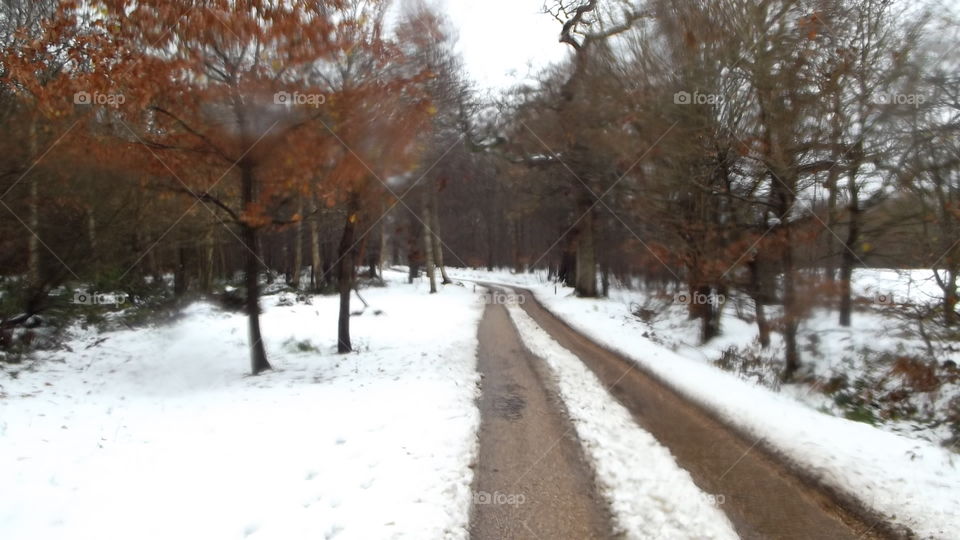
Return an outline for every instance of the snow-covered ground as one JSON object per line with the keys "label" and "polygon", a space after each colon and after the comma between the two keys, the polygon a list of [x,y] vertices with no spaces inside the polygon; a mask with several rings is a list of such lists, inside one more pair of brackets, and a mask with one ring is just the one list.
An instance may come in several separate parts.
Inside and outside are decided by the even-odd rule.
{"label": "snow-covered ground", "polygon": [[[574,297],[570,291],[545,280],[543,275],[458,270],[452,273],[459,278],[484,280],[529,288],[548,309],[588,336],[632,359],[691,399],[714,411],[729,422],[824,482],[857,498],[892,521],[909,527],[922,536],[950,539],[960,527],[960,458],[948,449],[927,441],[911,438],[866,424],[822,413],[792,392],[777,392],[714,366],[707,351],[691,346],[673,351],[660,340],[649,339],[654,329],[630,313],[631,303],[643,300],[636,291],[613,291],[610,299],[582,299]],[[736,319],[729,317],[725,321],[727,331]]]}
{"label": "snow-covered ground", "polygon": [[579,358],[556,342],[524,311],[516,305],[508,305],[508,311],[526,347],[544,360],[553,375],[584,449],[594,468],[601,493],[607,500],[614,515],[616,532],[635,539],[690,538],[692,531],[696,531],[696,537],[706,539],[734,539],[738,537],[727,517],[719,508],[724,496],[705,493],[696,486],[688,472],[678,466],[670,452],[651,435],[639,427],[625,408],[615,401],[603,385]]}
{"label": "snow-covered ground", "polygon": [[74,352],[60,352],[13,378],[0,374],[0,538],[19,539],[279,538],[466,538],[479,415],[477,410],[476,327],[483,308],[468,289],[450,285],[439,295],[428,295],[423,284],[405,285],[402,275],[387,272],[389,287],[362,290],[371,306],[351,321],[356,354],[336,355],[336,297],[313,297],[313,304],[279,305],[281,295],[264,297],[263,327],[267,349],[276,371],[249,378],[245,317],[204,303],[193,304],[174,324],[100,334],[75,328],[67,344]]}

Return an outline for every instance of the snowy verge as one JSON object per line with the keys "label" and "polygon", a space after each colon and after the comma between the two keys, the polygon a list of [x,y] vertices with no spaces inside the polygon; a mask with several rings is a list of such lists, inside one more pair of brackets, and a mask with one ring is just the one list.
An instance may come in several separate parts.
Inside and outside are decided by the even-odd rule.
{"label": "snowy verge", "polygon": [[686,358],[640,336],[623,330],[611,320],[589,316],[591,312],[575,307],[576,298],[564,299],[537,294],[537,298],[550,310],[592,339],[638,363],[690,399],[716,412],[720,417],[771,447],[818,480],[860,501],[892,522],[906,526],[921,536],[933,538],[951,538],[960,527],[960,475],[955,456],[944,448],[884,431],[863,423],[847,420],[818,412],[789,397],[752,384],[710,365]]}
{"label": "snowy verge", "polygon": [[389,287],[362,290],[371,307],[352,319],[353,338],[359,354],[335,355],[337,298],[314,296],[311,304],[281,305],[280,296],[264,297],[263,332],[274,371],[249,378],[245,316],[194,303],[175,324],[134,331],[80,333],[67,344],[76,352],[61,353],[12,379],[0,374],[5,395],[0,405],[0,539],[157,539],[180,538],[228,539],[373,538],[466,538],[479,416],[476,406],[476,327],[483,310],[465,288],[449,286],[439,295],[428,295],[424,286],[399,283],[403,276],[393,276]]}
{"label": "snowy verge", "polygon": [[557,381],[559,389],[587,455],[592,462],[600,489],[612,509],[618,532],[635,539],[672,539],[689,538],[694,530],[696,538],[713,539],[734,539],[738,537],[726,516],[717,506],[723,499],[703,492],[695,485],[688,472],[678,466],[670,452],[636,424],[627,410],[613,399],[593,373],[573,354],[556,342],[519,307],[511,305],[508,310],[525,346],[546,362]]}

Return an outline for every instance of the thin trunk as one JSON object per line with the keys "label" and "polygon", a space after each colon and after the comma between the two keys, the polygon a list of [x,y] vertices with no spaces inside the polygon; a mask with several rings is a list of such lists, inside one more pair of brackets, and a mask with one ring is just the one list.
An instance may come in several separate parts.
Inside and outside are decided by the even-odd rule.
{"label": "thin trunk", "polygon": [[339,301],[338,336],[338,353],[352,352],[352,347],[350,335],[350,300],[355,270],[355,259],[354,241],[356,223],[358,219],[359,204],[358,195],[353,192],[349,198],[347,206],[347,215],[345,220],[343,232],[338,250],[339,261],[337,270]]}
{"label": "thin trunk", "polygon": [[441,276],[441,281],[444,285],[452,283],[447,274],[444,263],[442,244],[440,237],[438,216],[437,209],[438,200],[437,199],[436,190],[431,190],[431,197],[429,213],[432,243],[433,243],[433,248],[432,252],[434,256],[436,265],[440,272]]}
{"label": "thin trunk", "polygon": [[609,297],[610,278],[609,273],[609,266],[605,264],[601,266],[601,275],[602,297]]}
{"label": "thin trunk", "polygon": [[382,219],[379,226],[380,231],[379,242],[379,251],[377,264],[378,268],[378,273],[382,278],[383,272],[383,268],[386,261],[388,245],[387,240],[387,234],[386,221]]}
{"label": "thin trunk", "polygon": [[203,260],[202,265],[201,288],[204,293],[210,293],[212,290],[214,274],[214,251],[215,247],[214,240],[214,230],[213,226],[208,226],[203,239]]}
{"label": "thin trunk", "polygon": [[420,266],[423,262],[419,247],[420,235],[422,224],[414,212],[411,209],[408,213],[409,219],[407,239],[407,256],[409,268],[408,283],[413,283],[414,280],[420,276]]}
{"label": "thin trunk", "polygon": [[593,211],[590,207],[589,201],[586,201],[588,207],[581,220],[577,237],[576,256],[576,267],[577,271],[576,284],[576,292],[578,296],[591,298],[597,296],[597,276],[593,224]]}
{"label": "thin trunk", "polygon": [[852,273],[855,260],[853,255],[850,251],[850,243],[851,238],[855,238],[857,234],[852,222],[848,231],[848,238],[845,244],[847,247],[841,255],[841,262],[839,282],[840,288],[839,319],[839,325],[843,327],[850,327],[852,320],[852,292],[851,287]]}
{"label": "thin trunk", "polygon": [[784,326],[783,331],[785,346],[785,366],[782,378],[783,382],[790,382],[800,366],[800,355],[797,340],[798,329],[799,325],[793,255],[792,240],[788,225],[786,244],[783,259],[784,282],[783,317]]}
{"label": "thin trunk", "polygon": [[430,293],[432,294],[437,292],[434,260],[432,232],[430,213],[429,197],[428,192],[424,191],[423,200],[424,198],[424,226],[423,235],[425,255],[425,266],[430,286]]}
{"label": "thin trunk", "polygon": [[311,257],[311,290],[318,291],[321,287],[321,282],[323,275],[322,261],[320,247],[318,215],[315,211],[309,222]]}
{"label": "thin trunk", "polygon": [[174,294],[176,298],[181,298],[185,295],[189,288],[189,282],[188,271],[189,258],[188,249],[184,242],[179,242],[177,246],[176,257],[176,265],[174,273]]}
{"label": "thin trunk", "polygon": [[556,275],[557,281],[568,287],[576,287],[576,268],[577,264],[576,251],[576,242],[573,234],[569,233],[564,238],[562,242],[563,246]]}
{"label": "thin trunk", "polygon": [[[835,165],[829,169],[825,183],[828,191],[826,229],[829,234],[825,235],[827,256],[825,267],[825,272],[828,280],[833,283],[837,278],[836,243],[836,239],[833,233],[837,220],[838,181],[842,168]],[[837,88],[833,93],[833,113],[831,121],[831,130],[830,139],[832,146],[832,158],[836,164],[843,158],[844,154],[842,147],[842,102],[841,98],[842,92]]]}
{"label": "thin trunk", "polygon": [[763,293],[760,274],[761,270],[760,263],[754,257],[748,265],[750,273],[750,295],[754,302],[756,322],[758,330],[758,339],[761,347],[765,349],[769,347],[770,343],[770,327],[765,312],[765,303],[766,299]]}
{"label": "thin trunk", "polygon": [[486,266],[487,271],[492,272],[494,268],[495,264],[494,246],[495,224],[492,216],[486,216],[487,243],[486,245],[487,249]]}
{"label": "thin trunk", "polygon": [[297,213],[300,219],[295,225],[294,236],[294,256],[293,263],[291,284],[294,289],[299,289],[303,258],[302,242],[303,240],[303,198],[298,196],[298,202]]}
{"label": "thin trunk", "polygon": [[89,255],[91,261],[92,273],[95,281],[99,279],[100,259],[98,255],[98,244],[96,232],[96,220],[92,208],[89,208],[87,214],[87,225],[88,241],[90,250]]}
{"label": "thin trunk", "polygon": [[854,252],[859,242],[861,209],[859,205],[859,189],[856,182],[860,161],[859,142],[853,164],[848,175],[848,195],[849,199],[847,237],[844,243],[844,248],[841,254],[839,322],[840,326],[847,327],[851,326],[852,310],[852,298],[851,283],[853,268],[857,259]]}
{"label": "thin trunk", "polygon": [[[28,235],[28,253],[27,270],[29,282],[34,285],[38,284],[40,280],[39,241],[38,237],[39,231],[39,209],[38,178],[34,172],[27,181],[29,187],[28,202],[28,222],[31,234]],[[28,144],[29,160],[33,160],[37,154],[38,146],[36,120],[30,122],[30,127],[28,137]]]}
{"label": "thin trunk", "polygon": [[[269,364],[262,339],[260,323],[259,286],[259,274],[261,263],[261,258],[259,254],[260,240],[257,228],[243,222],[240,226],[245,249],[245,273],[244,277],[246,293],[245,304],[248,317],[249,337],[252,374],[256,375],[272,368]],[[251,164],[241,163],[241,181],[242,199],[245,209],[255,202],[255,181]]]}
{"label": "thin trunk", "polygon": [[957,325],[957,315],[956,308],[958,300],[957,289],[957,272],[954,268],[946,272],[946,287],[944,287],[943,305],[944,311],[944,325],[949,328]]}

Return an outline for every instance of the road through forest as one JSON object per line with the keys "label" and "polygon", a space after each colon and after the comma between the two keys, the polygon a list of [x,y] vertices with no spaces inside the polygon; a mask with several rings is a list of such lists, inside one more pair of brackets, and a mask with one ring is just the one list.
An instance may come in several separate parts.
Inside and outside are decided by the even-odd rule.
{"label": "road through forest", "polygon": [[[479,328],[479,368],[483,377],[479,457],[474,484],[474,504],[471,514],[472,539],[517,538],[611,538],[610,511],[593,482],[593,475],[545,362],[525,349],[504,305],[488,305]],[[514,289],[527,313],[559,344],[581,359],[615,398],[628,409],[637,423],[664,445],[704,492],[723,496],[722,508],[742,538],[815,539],[891,538],[899,534],[852,503],[805,479],[801,471],[793,470],[764,448],[761,441],[750,440],[685,399],[629,361],[584,337],[542,307],[528,290]],[[497,285],[480,283],[494,290],[505,290]],[[698,538],[698,532],[691,529],[689,538]]]}

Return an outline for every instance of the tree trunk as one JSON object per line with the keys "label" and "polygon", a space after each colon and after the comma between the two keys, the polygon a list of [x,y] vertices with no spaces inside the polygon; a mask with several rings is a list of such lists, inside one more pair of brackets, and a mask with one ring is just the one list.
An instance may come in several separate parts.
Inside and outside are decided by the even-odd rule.
{"label": "tree trunk", "polygon": [[[380,231],[379,242],[379,250],[377,264],[378,273],[382,279],[383,273],[383,269],[386,262],[388,245],[387,240],[387,234],[386,221],[382,219],[379,226]],[[381,212],[383,209],[381,206]]]}
{"label": "tree trunk", "polygon": [[[835,165],[829,169],[825,183],[828,194],[826,227],[828,234],[825,235],[827,257],[825,267],[825,271],[828,281],[832,284],[837,278],[837,265],[835,249],[837,245],[836,238],[833,232],[837,219],[838,183],[841,167]],[[843,120],[842,93],[838,87],[832,94],[832,107],[830,141],[832,149],[831,159],[837,164],[843,159],[845,153],[842,148],[843,128]]]}
{"label": "tree trunk", "polygon": [[495,242],[494,238],[495,234],[495,224],[492,216],[486,216],[485,219],[486,223],[487,239],[486,248],[487,246],[486,261],[486,268],[488,272],[492,272],[494,270],[495,262],[495,253],[494,248]]}
{"label": "tree trunk", "polygon": [[352,347],[350,335],[350,302],[355,270],[354,251],[356,221],[358,220],[359,202],[357,193],[351,193],[347,206],[347,213],[343,232],[338,250],[338,256],[339,260],[337,274],[339,298],[338,337],[338,353],[347,353],[352,351]]}
{"label": "tree trunk", "polygon": [[[841,255],[841,262],[839,282],[840,289],[839,293],[840,297],[839,308],[839,325],[843,327],[850,327],[852,320],[852,289],[851,285],[854,260],[853,255],[848,251],[849,247]],[[848,240],[850,235],[848,233]]]}
{"label": "tree trunk", "polygon": [[91,262],[91,268],[93,277],[95,281],[99,279],[100,275],[100,258],[98,255],[98,243],[96,231],[96,220],[92,207],[87,209],[87,228],[89,248],[90,250],[89,254]]}
{"label": "tree trunk", "polygon": [[760,274],[761,271],[759,262],[754,257],[748,265],[750,273],[750,295],[754,302],[755,314],[758,331],[758,339],[761,347],[765,349],[769,347],[770,343],[770,329],[765,312],[765,304],[766,298],[763,293]]}
{"label": "tree trunk", "polygon": [[215,248],[214,241],[214,230],[213,226],[208,226],[203,238],[203,248],[204,252],[203,257],[201,283],[201,288],[204,293],[210,293],[212,290],[214,275],[214,252]]}
{"label": "tree trunk", "polygon": [[320,247],[319,242],[319,216],[316,211],[318,207],[314,206],[315,211],[309,222],[311,257],[311,289],[315,292],[320,290],[323,273]]}
{"label": "tree trunk", "polygon": [[[246,249],[244,278],[246,291],[245,305],[248,317],[249,335],[252,374],[256,375],[272,368],[269,364],[262,339],[260,323],[259,288],[259,274],[261,263],[261,259],[259,255],[259,238],[258,229],[242,221],[241,226],[242,237]],[[242,199],[245,209],[255,202],[255,181],[251,164],[241,164],[241,181]]]}
{"label": "tree trunk", "polygon": [[957,315],[956,308],[958,300],[957,289],[957,272],[954,268],[946,271],[945,282],[943,288],[944,292],[942,305],[944,310],[944,325],[950,329],[957,324]]}
{"label": "tree trunk", "polygon": [[563,246],[560,261],[558,265],[556,277],[558,282],[562,283],[565,287],[576,287],[576,269],[577,265],[576,248],[576,242],[574,236],[568,232],[562,241]]}
{"label": "tree trunk", "polygon": [[189,288],[189,258],[188,249],[184,242],[178,242],[177,249],[177,260],[174,275],[174,294],[177,299],[182,298],[187,292]]}
{"label": "tree trunk", "polygon": [[[852,298],[851,283],[853,267],[857,259],[854,252],[859,242],[861,209],[859,205],[859,189],[856,182],[860,161],[859,157],[855,157],[855,161],[848,175],[848,191],[849,203],[848,207],[849,221],[844,248],[841,254],[840,282],[841,292],[840,290],[839,322],[840,326],[847,327],[851,326],[852,310]],[[856,156],[858,156],[860,144],[857,144]]]}
{"label": "tree trunk", "polygon": [[431,236],[433,245],[432,251],[436,265],[440,272],[441,276],[441,283],[445,285],[452,283],[446,271],[444,263],[442,244],[440,237],[438,216],[437,211],[437,199],[436,190],[431,190],[431,197],[429,213],[429,224],[432,232]]}
{"label": "tree trunk", "polygon": [[425,259],[424,263],[430,286],[430,293],[433,294],[437,292],[433,249],[433,234],[431,224],[430,214],[429,195],[427,191],[424,191],[424,227],[423,234]]}
{"label": "tree trunk", "polygon": [[303,239],[303,198],[298,196],[298,201],[297,214],[301,219],[295,224],[294,237],[294,256],[293,263],[291,284],[294,289],[299,289],[302,269],[303,257],[302,243]]}
{"label": "tree trunk", "polygon": [[695,287],[691,287],[692,294],[690,299],[692,311],[700,321],[700,337],[701,343],[706,343],[720,334],[720,312],[722,305],[720,301],[722,294],[720,290],[708,285],[700,285]]}
{"label": "tree trunk", "polygon": [[407,232],[407,256],[409,268],[408,283],[413,283],[413,280],[420,276],[420,266],[423,261],[419,246],[421,229],[423,225],[412,210],[407,213],[409,221]]}
{"label": "tree trunk", "polygon": [[606,298],[609,297],[610,278],[609,274],[610,270],[608,265],[605,264],[601,266],[601,278],[602,296]]}
{"label": "tree trunk", "polygon": [[593,212],[587,200],[587,209],[580,223],[579,232],[577,236],[576,257],[576,268],[577,272],[576,283],[576,294],[581,297],[593,298],[597,296],[597,276],[593,224]]}
{"label": "tree trunk", "polygon": [[783,261],[784,270],[783,332],[785,347],[785,366],[782,378],[782,382],[790,382],[800,366],[800,355],[797,340],[798,329],[799,325],[797,309],[798,309],[796,296],[792,241],[788,225],[787,232],[787,239]]}
{"label": "tree trunk", "polygon": [[[28,253],[27,268],[28,280],[31,285],[37,285],[40,281],[39,242],[39,208],[38,179],[36,174],[31,174],[27,181],[29,187],[28,202],[28,222],[31,234],[28,235]],[[36,120],[31,120],[28,137],[28,151],[31,162],[36,158],[38,151],[38,138]]]}

